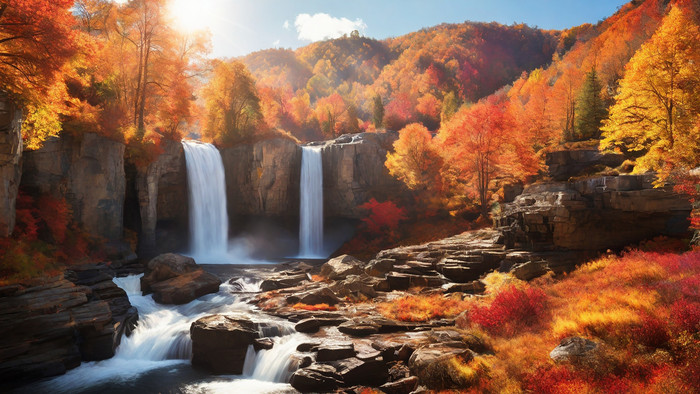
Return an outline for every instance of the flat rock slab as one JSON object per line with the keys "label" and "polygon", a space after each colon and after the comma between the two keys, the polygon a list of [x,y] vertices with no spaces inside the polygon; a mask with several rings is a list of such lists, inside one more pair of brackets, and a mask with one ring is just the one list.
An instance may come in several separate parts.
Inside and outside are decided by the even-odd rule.
{"label": "flat rock slab", "polygon": [[317,354],[316,358],[317,362],[321,362],[334,361],[348,358],[353,357],[357,354],[352,343],[347,344],[322,344],[318,347]]}
{"label": "flat rock slab", "polygon": [[214,275],[200,269],[200,270],[181,275],[173,278],[151,284],[151,288],[153,292],[153,299],[157,302],[163,304],[172,304],[179,305],[188,303],[204,295],[218,292],[221,281]]}

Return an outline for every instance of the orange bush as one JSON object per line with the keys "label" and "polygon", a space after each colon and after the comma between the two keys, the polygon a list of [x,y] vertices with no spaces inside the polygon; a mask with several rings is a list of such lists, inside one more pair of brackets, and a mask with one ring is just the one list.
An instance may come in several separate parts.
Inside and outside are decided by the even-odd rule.
{"label": "orange bush", "polygon": [[297,309],[311,311],[337,311],[337,307],[328,305],[327,303],[317,304],[312,305],[301,303],[297,303],[292,306],[292,308]]}
{"label": "orange bush", "polygon": [[382,303],[377,306],[378,311],[388,318],[403,321],[419,322],[443,318],[451,318],[456,316],[468,308],[469,302],[456,298],[450,298],[439,295],[418,295],[404,297],[388,302]]}

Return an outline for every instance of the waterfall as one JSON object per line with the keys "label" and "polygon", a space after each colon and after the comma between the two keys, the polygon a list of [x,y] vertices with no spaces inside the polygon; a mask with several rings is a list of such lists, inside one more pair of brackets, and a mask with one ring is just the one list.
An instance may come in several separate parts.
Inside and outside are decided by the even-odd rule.
{"label": "waterfall", "polygon": [[300,227],[299,236],[300,246],[299,255],[302,257],[323,257],[323,196],[322,173],[322,156],[320,147],[304,146],[302,150],[301,176],[300,191]]}
{"label": "waterfall", "polygon": [[182,142],[185,152],[190,200],[190,217],[191,249],[194,256],[225,256],[227,252],[228,232],[228,222],[225,179],[223,163],[220,153],[213,145],[192,140],[183,140]]}

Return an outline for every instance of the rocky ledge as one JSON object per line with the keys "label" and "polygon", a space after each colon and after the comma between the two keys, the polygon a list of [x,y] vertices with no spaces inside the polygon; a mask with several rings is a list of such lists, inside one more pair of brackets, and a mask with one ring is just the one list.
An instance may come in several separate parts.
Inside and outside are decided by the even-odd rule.
{"label": "rocky ledge", "polygon": [[112,282],[113,272],[106,264],[92,264],[73,267],[64,274],[0,288],[0,387],[19,385],[41,378],[63,374],[69,369],[77,367],[83,361],[92,361],[106,359],[113,356],[123,334],[129,335],[138,318],[138,313],[131,305],[125,292]]}

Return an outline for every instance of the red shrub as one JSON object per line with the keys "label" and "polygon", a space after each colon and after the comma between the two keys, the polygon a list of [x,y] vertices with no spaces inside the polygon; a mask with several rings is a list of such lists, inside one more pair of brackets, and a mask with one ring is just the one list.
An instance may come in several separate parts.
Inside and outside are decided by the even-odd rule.
{"label": "red shrub", "polygon": [[634,327],[631,331],[631,337],[648,347],[659,348],[667,344],[670,339],[667,324],[659,319],[646,313],[642,313],[640,325]]}
{"label": "red shrub", "polygon": [[556,394],[568,392],[577,392],[576,388],[585,387],[585,380],[566,366],[551,366],[549,367],[539,367],[533,373],[526,375],[523,379],[523,388],[531,392],[546,394]]}
{"label": "red shrub", "polygon": [[472,309],[469,314],[471,320],[493,333],[504,334],[512,332],[516,329],[525,326],[531,326],[540,321],[545,314],[545,308],[547,300],[547,296],[542,290],[533,288],[527,288],[524,291],[513,286],[498,293],[489,306],[477,306]]}
{"label": "red shrub", "polygon": [[700,328],[700,302],[689,301],[686,299],[682,299],[675,302],[671,307],[671,321],[678,330],[679,331],[687,331],[691,333],[697,332]]}
{"label": "red shrub", "polygon": [[406,219],[404,209],[400,208],[394,203],[391,201],[379,202],[373,198],[369,201],[359,207],[368,211],[368,216],[362,220],[366,223],[368,231],[374,234],[382,234],[386,232],[390,233],[397,229],[399,222]]}
{"label": "red shrub", "polygon": [[37,207],[39,218],[44,221],[49,231],[52,241],[59,244],[64,242],[71,217],[71,212],[65,199],[59,199],[49,196],[43,196],[38,201]]}

